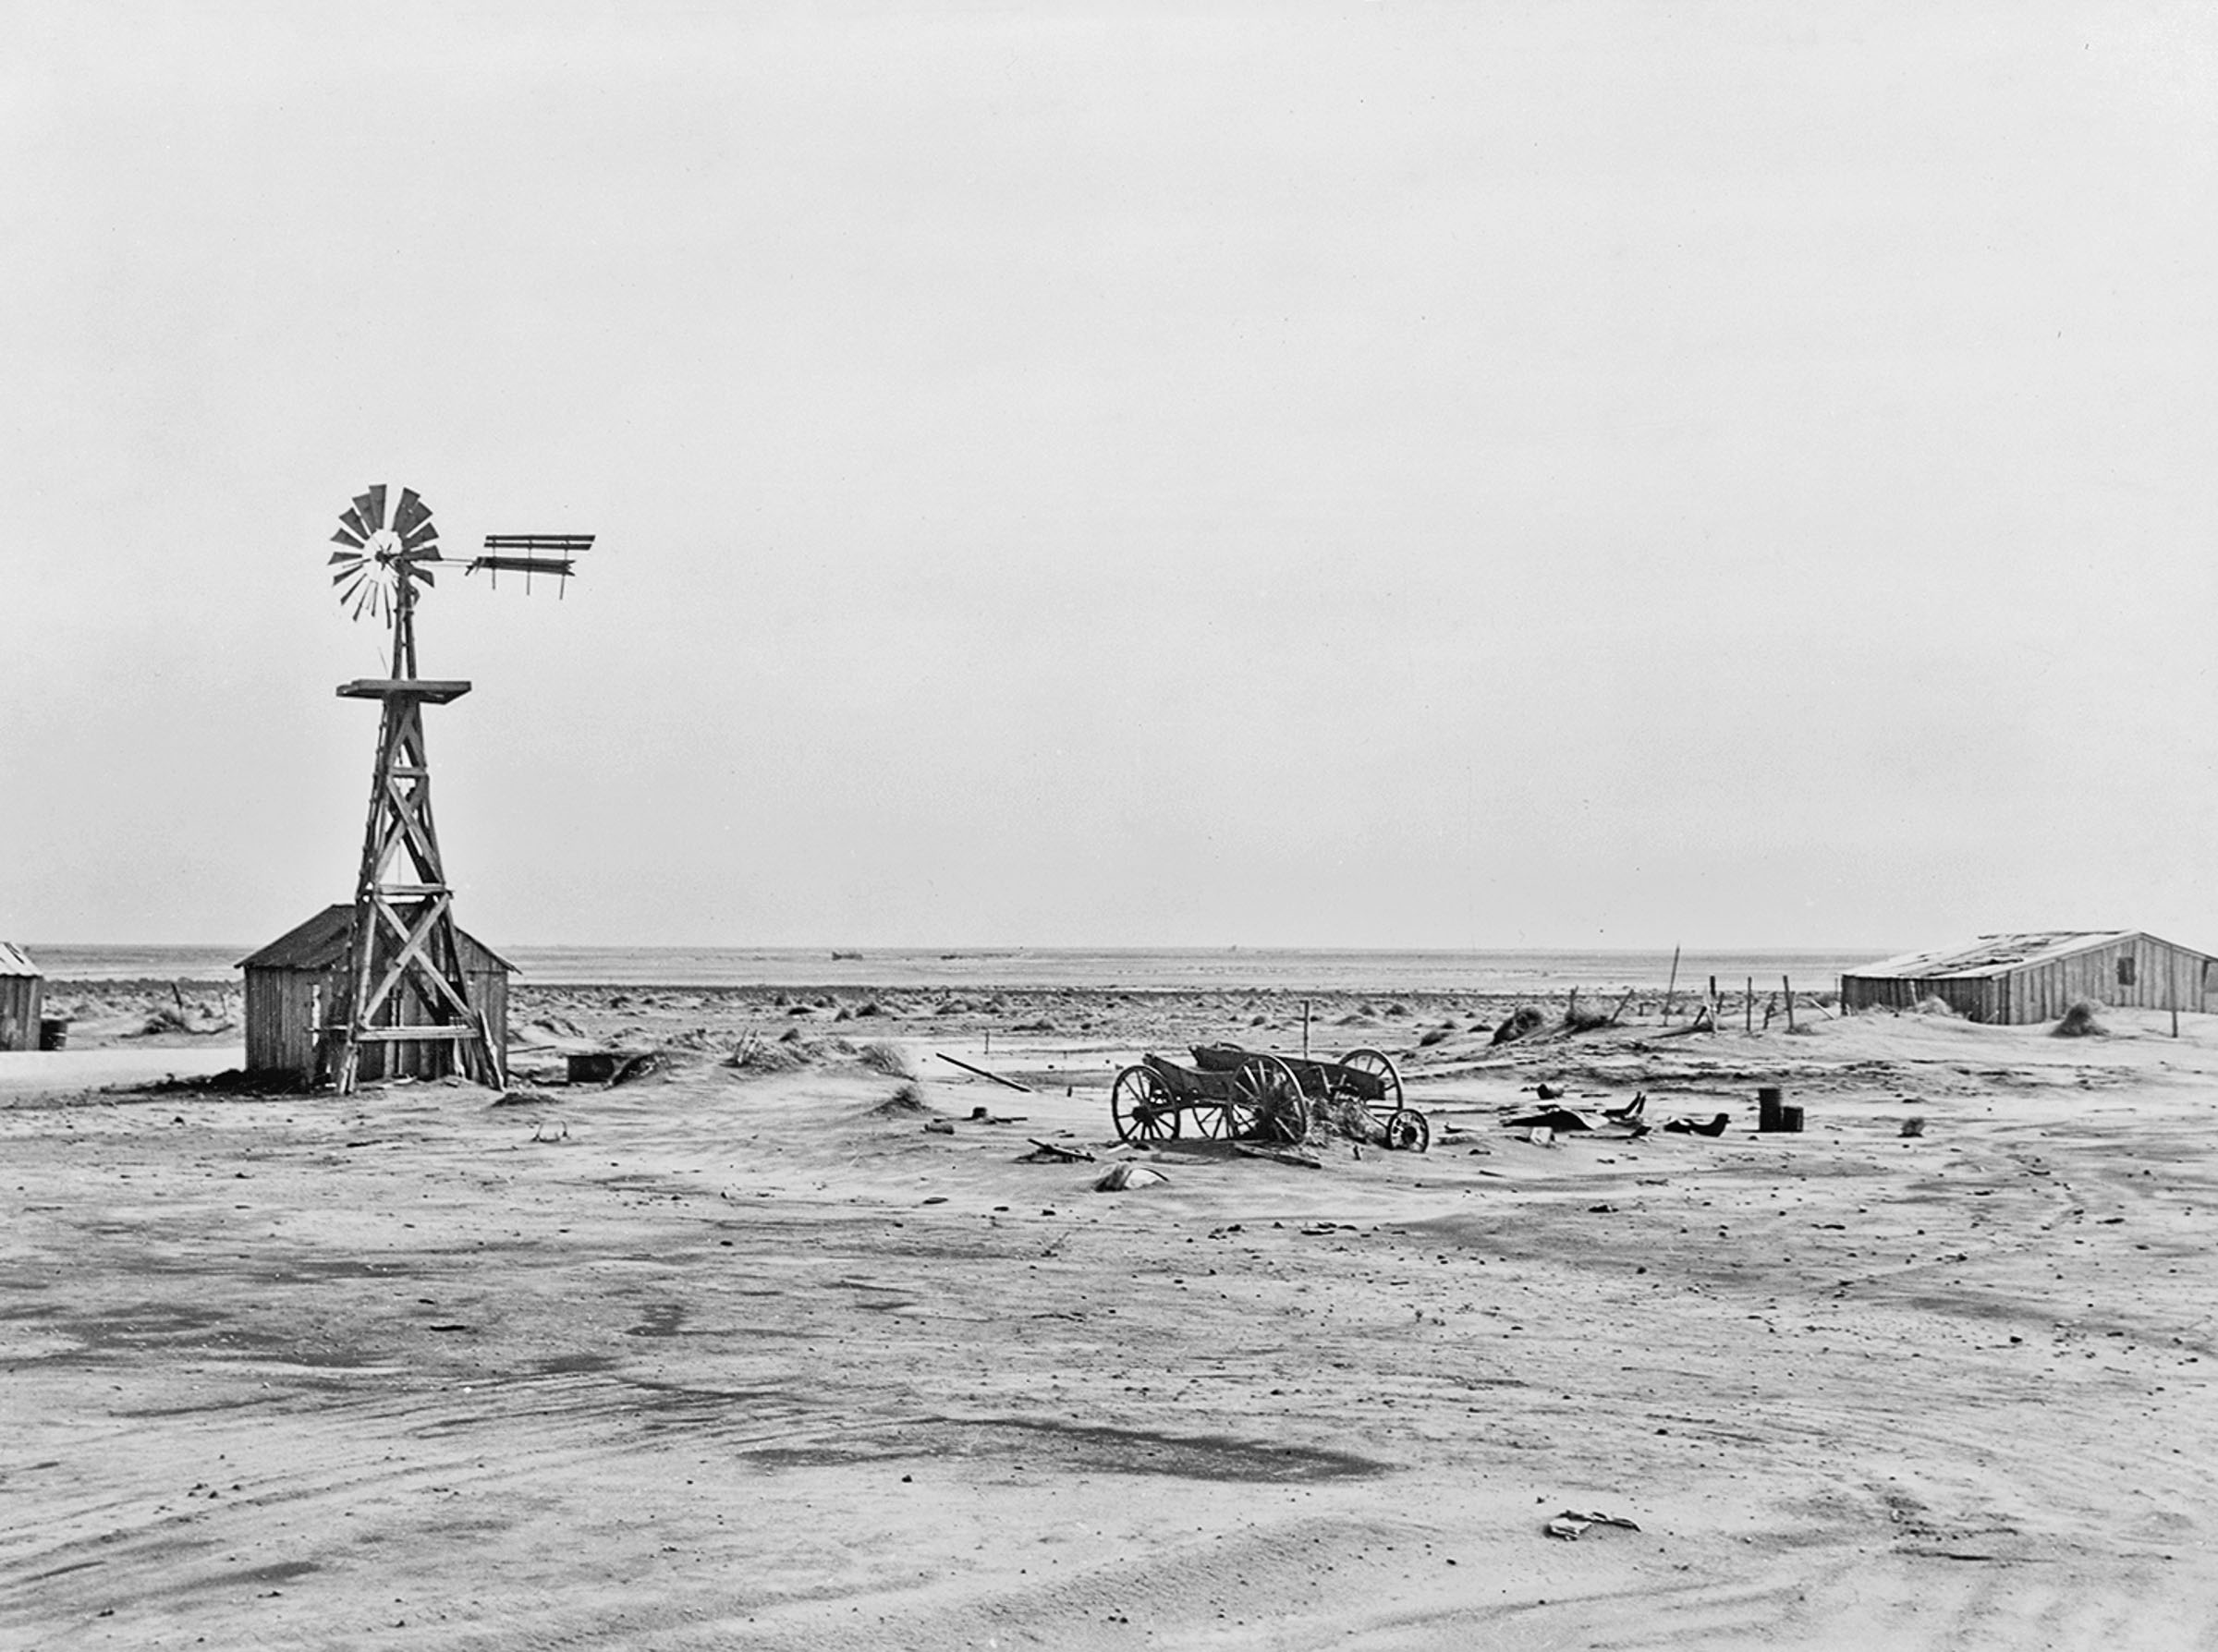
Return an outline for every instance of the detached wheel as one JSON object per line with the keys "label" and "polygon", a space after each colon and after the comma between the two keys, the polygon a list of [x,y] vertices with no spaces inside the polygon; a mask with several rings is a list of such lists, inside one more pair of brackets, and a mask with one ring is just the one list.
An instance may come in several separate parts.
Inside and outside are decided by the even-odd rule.
{"label": "detached wheel", "polygon": [[1130,1144],[1152,1145],[1175,1139],[1179,1135],[1179,1112],[1163,1079],[1148,1067],[1136,1065],[1122,1070],[1114,1081],[1111,1098],[1112,1116],[1119,1139]]}
{"label": "detached wheel", "polygon": [[1274,1056],[1254,1056],[1241,1065],[1233,1076],[1233,1097],[1225,1112],[1233,1138],[1284,1144],[1299,1143],[1308,1134],[1309,1111],[1298,1077],[1285,1062]]}
{"label": "detached wheel", "polygon": [[1379,1094],[1361,1098],[1375,1107],[1382,1106],[1398,1111],[1404,1108],[1404,1091],[1401,1076],[1394,1062],[1381,1051],[1366,1047],[1352,1051],[1340,1057],[1337,1064],[1377,1083]]}
{"label": "detached wheel", "polygon": [[1427,1116],[1415,1109],[1400,1108],[1394,1111],[1385,1122],[1385,1145],[1389,1149],[1425,1152],[1429,1149],[1430,1127]]}

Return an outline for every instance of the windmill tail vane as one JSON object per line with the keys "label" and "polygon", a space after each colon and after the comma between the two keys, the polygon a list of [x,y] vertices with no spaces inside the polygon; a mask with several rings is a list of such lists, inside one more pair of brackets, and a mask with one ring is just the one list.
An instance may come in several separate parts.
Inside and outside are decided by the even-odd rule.
{"label": "windmill tail vane", "polygon": [[552,577],[557,581],[558,599],[567,592],[567,580],[574,574],[577,556],[592,546],[594,535],[530,534],[494,535],[486,535],[483,553],[472,559],[465,572],[487,571],[492,584],[497,588],[499,572],[523,573],[528,593],[534,577]]}

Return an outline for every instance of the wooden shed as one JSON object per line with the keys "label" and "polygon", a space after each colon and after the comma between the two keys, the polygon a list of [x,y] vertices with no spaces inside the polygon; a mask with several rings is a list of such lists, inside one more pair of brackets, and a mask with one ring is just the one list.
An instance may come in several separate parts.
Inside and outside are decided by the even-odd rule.
{"label": "wooden shed", "polygon": [[[322,1068],[321,1031],[336,1022],[343,1027],[350,997],[346,967],[353,906],[335,904],[239,963],[245,973],[246,1068],[251,1073],[289,1075],[303,1085],[331,1076]],[[484,1016],[496,1071],[505,1072],[509,964],[459,928],[456,931],[470,1002]],[[453,1039],[381,1042],[362,1047],[359,1075],[364,1082],[400,1076],[438,1077],[456,1072]],[[422,994],[405,981],[389,1001],[385,1026],[430,1026],[436,1018]]]}
{"label": "wooden shed", "polygon": [[44,980],[38,967],[19,946],[0,941],[0,1051],[34,1051],[40,1048]]}
{"label": "wooden shed", "polygon": [[1968,1020],[2017,1026],[2057,1019],[2079,999],[2111,1006],[2207,1012],[2218,1002],[2218,959],[2139,931],[2044,931],[1981,936],[1969,944],[1889,958],[1841,977],[1843,1007],[1852,1011],[1877,1008],[1906,1009],[1929,997],[1939,998]]}

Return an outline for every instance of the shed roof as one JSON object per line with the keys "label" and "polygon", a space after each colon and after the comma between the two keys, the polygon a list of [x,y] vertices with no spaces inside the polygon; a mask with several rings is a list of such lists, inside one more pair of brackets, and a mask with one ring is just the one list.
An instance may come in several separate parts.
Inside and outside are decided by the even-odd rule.
{"label": "shed roof", "polygon": [[[237,967],[307,970],[327,970],[344,961],[349,939],[354,909],[349,903],[327,907],[239,963]],[[505,970],[514,974],[517,967],[457,926],[457,936]]]}
{"label": "shed roof", "polygon": [[2175,945],[2136,929],[2091,931],[2042,931],[1983,935],[1967,944],[1904,954],[1844,972],[1850,978],[1897,978],[1998,977],[2023,967],[2043,965],[2077,954],[2144,937],[2166,947]]}
{"label": "shed roof", "polygon": [[0,977],[41,977],[43,973],[18,945],[0,940]]}

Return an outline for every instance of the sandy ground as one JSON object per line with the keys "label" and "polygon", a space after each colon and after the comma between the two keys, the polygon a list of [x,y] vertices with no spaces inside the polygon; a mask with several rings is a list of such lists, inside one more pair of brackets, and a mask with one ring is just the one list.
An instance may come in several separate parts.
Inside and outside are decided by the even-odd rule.
{"label": "sandy ground", "polygon": [[[1064,993],[827,1000],[805,1016],[761,993],[523,991],[518,1102],[463,1085],[405,1085],[341,1099],[0,1082],[0,1644],[29,1646],[1222,1647],[2195,1646],[2218,1645],[2218,1303],[2211,1257],[2218,1026],[2120,1015],[2102,1039],[1893,1015],[1688,1037],[1631,1008],[1623,1026],[1495,1050],[1469,1029],[1503,1008],[1476,1001],[1320,1002],[1312,1043],[1393,1050],[1435,1127],[1426,1156],[1337,1148],[1312,1171],[1176,1143],[1144,1192],[1090,1192],[1098,1165],[1022,1162],[1030,1136],[1107,1148],[1106,1080],[1123,1061],[1209,1036],[1298,1049],[1298,1002],[1244,994]],[[1649,1118],[1731,1111],[1727,1136],[1525,1141],[1497,1121],[1546,1079],[1588,1107],[1647,1093]],[[72,1040],[162,1063],[226,1049],[237,1029],[144,1034],[142,1007],[119,1000]],[[615,1087],[560,1086],[561,1051],[604,1042],[667,1052],[661,1069]],[[853,1051],[867,1039],[904,1051],[953,1135],[933,1134]],[[769,1076],[720,1064],[742,1038],[796,1030],[810,1061]],[[1754,1086],[1778,1083],[1810,1111],[1802,1136],[1754,1135]],[[1566,1509],[1636,1521],[1564,1542],[1542,1528]],[[1019,1077],[1030,1095],[965,1077],[938,1051]]]}

